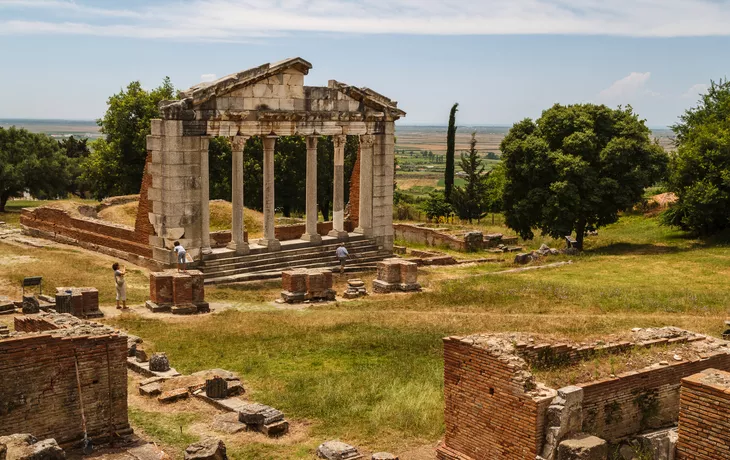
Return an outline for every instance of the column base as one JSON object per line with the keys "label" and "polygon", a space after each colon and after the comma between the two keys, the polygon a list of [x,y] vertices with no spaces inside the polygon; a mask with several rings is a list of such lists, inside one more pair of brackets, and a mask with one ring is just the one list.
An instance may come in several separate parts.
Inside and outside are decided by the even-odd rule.
{"label": "column base", "polygon": [[204,247],[202,248],[201,249],[201,254],[205,255],[212,254],[213,252],[211,247]]}
{"label": "column base", "polygon": [[269,240],[261,238],[258,243],[261,246],[265,247],[270,251],[277,251],[281,249],[281,245],[280,241],[276,239],[271,239]]}
{"label": "column base", "polygon": [[237,244],[234,242],[232,242],[227,245],[227,248],[235,251],[237,255],[244,255],[249,253],[250,252],[249,245],[246,243]]}
{"label": "column base", "polygon": [[319,234],[315,234],[305,233],[299,238],[302,240],[307,241],[314,244],[319,244],[322,242],[322,238]]}
{"label": "column base", "polygon": [[367,237],[371,237],[373,234],[373,230],[370,228],[366,228],[358,227],[354,229],[354,233],[359,233]]}
{"label": "column base", "polygon": [[334,237],[338,239],[345,239],[349,238],[349,233],[345,231],[343,231],[332,229],[328,234],[328,236]]}

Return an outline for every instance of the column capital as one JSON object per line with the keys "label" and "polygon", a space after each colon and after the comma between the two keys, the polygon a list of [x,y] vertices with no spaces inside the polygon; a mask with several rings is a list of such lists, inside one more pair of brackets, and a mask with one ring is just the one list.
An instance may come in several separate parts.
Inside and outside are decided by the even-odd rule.
{"label": "column capital", "polygon": [[230,136],[231,141],[232,151],[236,152],[244,151],[246,143],[250,136],[242,135],[235,136]]}
{"label": "column capital", "polygon": [[318,143],[319,135],[310,135],[306,137],[307,150],[316,150],[317,148]]}
{"label": "column capital", "polygon": [[364,135],[360,135],[359,138],[360,144],[362,147],[369,148],[373,146],[374,144],[374,135],[370,134],[366,134]]}
{"label": "column capital", "polygon": [[343,134],[339,134],[341,135],[333,135],[332,138],[334,146],[335,149],[342,148],[345,146],[347,136]]}

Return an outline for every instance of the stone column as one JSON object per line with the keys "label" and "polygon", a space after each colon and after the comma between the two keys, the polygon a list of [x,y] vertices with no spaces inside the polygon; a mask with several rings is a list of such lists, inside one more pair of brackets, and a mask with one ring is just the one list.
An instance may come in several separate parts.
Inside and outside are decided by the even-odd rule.
{"label": "stone column", "polygon": [[334,166],[333,189],[333,229],[328,235],[341,239],[348,238],[348,234],[344,229],[344,152],[346,141],[346,135],[333,135],[334,153]]}
{"label": "stone column", "polygon": [[200,157],[201,191],[201,254],[211,254],[212,252],[210,241],[210,213],[209,204],[210,200],[209,191],[209,157],[208,153],[209,141],[209,137],[201,137]]}
{"label": "stone column", "polygon": [[373,201],[373,157],[374,135],[367,134],[359,136],[361,150],[360,165],[360,184],[359,207],[359,221],[358,226],[354,231],[369,237],[373,235],[372,221]]}
{"label": "stone column", "polygon": [[317,230],[318,213],[317,204],[317,152],[318,136],[315,135],[306,137],[307,150],[306,173],[306,225],[305,232],[300,238],[315,244],[320,244],[322,239]]}
{"label": "stone column", "polygon": [[264,189],[263,198],[264,228],[264,237],[258,242],[262,246],[267,247],[269,251],[281,250],[281,245],[275,236],[275,199],[274,186],[275,182],[274,173],[274,160],[275,144],[277,136],[263,136],[264,151],[263,166],[263,185]]}
{"label": "stone column", "polygon": [[247,254],[249,251],[249,247],[244,238],[244,168],[243,164],[244,156],[244,151],[247,137],[243,136],[236,136],[232,138],[232,231],[232,237],[228,248],[235,250],[237,254]]}

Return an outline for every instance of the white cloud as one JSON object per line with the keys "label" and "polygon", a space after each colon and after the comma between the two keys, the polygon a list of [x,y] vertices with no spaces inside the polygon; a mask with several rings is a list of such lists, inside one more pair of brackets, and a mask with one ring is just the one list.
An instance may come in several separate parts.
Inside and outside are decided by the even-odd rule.
{"label": "white cloud", "polygon": [[705,84],[695,84],[686,91],[682,96],[684,98],[691,98],[696,99],[701,95],[706,93],[709,89],[709,85]]}
{"label": "white cloud", "polygon": [[200,81],[203,82],[211,82],[216,80],[216,74],[208,73],[210,74],[202,74],[200,78]]}
{"label": "white cloud", "polygon": [[610,103],[628,103],[640,96],[659,96],[659,94],[647,89],[647,83],[651,76],[650,72],[633,72],[623,78],[616,81],[610,86],[599,93],[599,100]]}
{"label": "white cloud", "polygon": [[9,35],[52,34],[78,34],[185,40],[240,41],[300,31],[378,34],[389,33],[436,35],[555,34],[571,34],[662,37],[693,36],[730,36],[730,3],[725,1],[691,0],[557,0],[369,0],[357,2],[350,0],[240,0],[204,0],[151,2],[134,10],[101,6],[88,0],[0,0],[0,10],[48,10],[49,21],[0,20],[0,34]]}

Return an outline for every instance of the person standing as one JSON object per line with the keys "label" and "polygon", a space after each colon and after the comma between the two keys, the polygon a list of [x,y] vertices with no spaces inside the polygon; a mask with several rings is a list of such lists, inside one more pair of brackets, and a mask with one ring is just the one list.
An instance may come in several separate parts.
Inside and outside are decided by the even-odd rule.
{"label": "person standing", "polygon": [[349,256],[349,253],[346,248],[344,244],[342,242],[336,250],[336,254],[339,260],[340,264],[340,274],[343,274],[344,272],[346,262]]}
{"label": "person standing", "polygon": [[175,241],[173,250],[177,253],[177,264],[178,272],[180,272],[182,267],[182,272],[186,272],[186,251],[184,247],[178,242],[180,241]]}
{"label": "person standing", "polygon": [[126,281],[125,279],[126,269],[122,267],[117,263],[114,263],[112,266],[114,273],[115,284],[116,292],[116,308],[127,310],[126,301]]}

